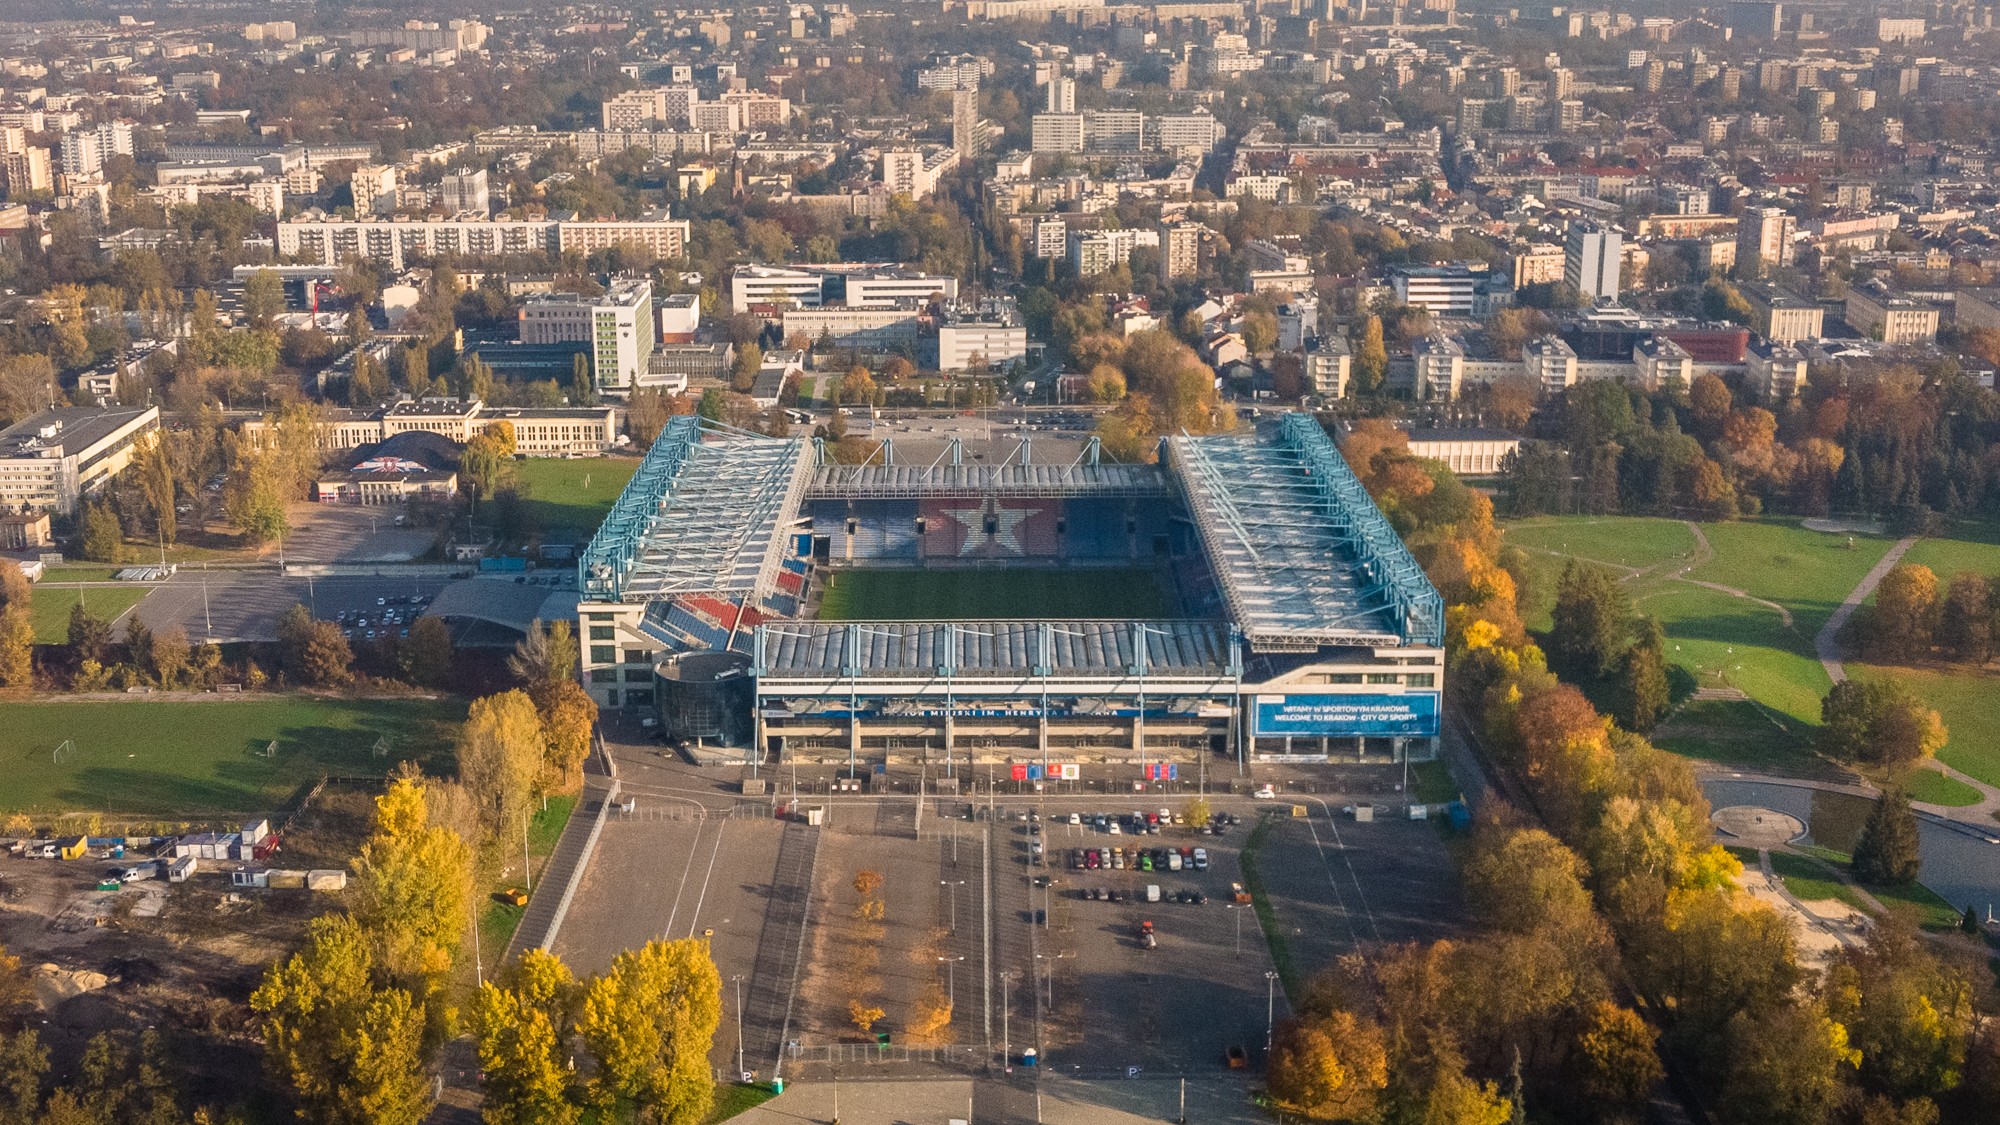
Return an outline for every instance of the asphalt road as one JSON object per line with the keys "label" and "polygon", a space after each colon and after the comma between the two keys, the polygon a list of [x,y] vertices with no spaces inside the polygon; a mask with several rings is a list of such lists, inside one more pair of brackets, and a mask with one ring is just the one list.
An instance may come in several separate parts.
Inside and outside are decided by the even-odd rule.
{"label": "asphalt road", "polygon": [[208,570],[187,567],[159,585],[133,611],[154,632],[177,625],[185,629],[191,641],[267,641],[275,639],[277,622],[293,604],[306,603],[318,618],[333,619],[342,611],[375,610],[377,598],[418,594],[434,595],[448,580],[431,577],[348,576],[321,578],[283,576],[269,570]]}

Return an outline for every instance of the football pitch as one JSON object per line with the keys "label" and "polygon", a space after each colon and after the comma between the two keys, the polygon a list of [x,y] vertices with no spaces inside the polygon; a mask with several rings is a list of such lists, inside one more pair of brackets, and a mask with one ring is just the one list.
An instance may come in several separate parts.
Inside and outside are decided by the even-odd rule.
{"label": "football pitch", "polygon": [[1171,613],[1171,602],[1154,570],[1142,568],[1068,570],[1036,569],[841,570],[833,572],[826,581],[818,617],[824,621],[880,620],[1161,618]]}
{"label": "football pitch", "polygon": [[[193,817],[276,811],[287,807],[302,789],[328,773],[378,776],[401,760],[414,758],[435,774],[452,765],[451,743],[466,706],[459,699],[362,700],[289,696],[246,695],[198,702],[134,700],[9,703],[0,741],[0,813],[92,812],[134,816]],[[373,745],[386,736],[390,756],[374,756]],[[273,757],[264,752],[275,741]]]}

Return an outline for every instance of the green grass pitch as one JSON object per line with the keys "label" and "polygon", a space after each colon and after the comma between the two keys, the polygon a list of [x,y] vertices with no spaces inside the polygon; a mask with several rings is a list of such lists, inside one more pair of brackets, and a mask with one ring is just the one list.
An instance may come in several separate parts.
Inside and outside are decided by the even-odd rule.
{"label": "green grass pitch", "polygon": [[[465,717],[463,701],[355,700],[254,696],[203,702],[93,701],[9,704],[0,737],[0,812],[59,813],[92,811],[118,815],[200,818],[238,813],[270,812],[285,808],[303,788],[325,774],[379,775],[404,758],[418,760],[431,773],[449,769],[455,725]],[[371,746],[385,734],[393,743],[391,759],[374,758]],[[52,751],[67,738],[75,747],[52,762]],[[279,744],[275,758],[262,757],[263,748],[274,739]]]}
{"label": "green grass pitch", "polygon": [[526,499],[526,509],[543,530],[563,529],[576,532],[580,540],[587,540],[596,530],[641,462],[634,457],[593,457],[569,459],[555,458],[530,458],[513,462],[513,473]]}
{"label": "green grass pitch", "polygon": [[867,620],[1158,618],[1168,615],[1169,602],[1154,571],[1140,568],[1060,570],[1024,569],[850,570],[831,573],[824,590],[818,618],[829,621]]}

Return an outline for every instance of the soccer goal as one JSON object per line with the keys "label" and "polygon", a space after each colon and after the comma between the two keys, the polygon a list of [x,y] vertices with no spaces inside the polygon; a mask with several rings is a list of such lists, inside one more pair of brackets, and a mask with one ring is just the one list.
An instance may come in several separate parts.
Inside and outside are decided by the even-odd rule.
{"label": "soccer goal", "polygon": [[75,750],[73,740],[66,738],[52,750],[52,765],[60,765],[66,757],[73,757]]}

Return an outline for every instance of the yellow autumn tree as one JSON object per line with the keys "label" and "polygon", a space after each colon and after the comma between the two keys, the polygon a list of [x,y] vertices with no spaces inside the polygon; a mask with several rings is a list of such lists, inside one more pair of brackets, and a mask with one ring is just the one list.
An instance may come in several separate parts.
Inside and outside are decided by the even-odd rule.
{"label": "yellow autumn tree", "polygon": [[386,968],[401,976],[434,977],[448,972],[466,926],[473,857],[469,844],[455,832],[432,824],[425,788],[419,777],[401,776],[376,801],[375,831],[363,844],[354,865],[358,880],[354,914],[379,943]]}
{"label": "yellow autumn tree", "polygon": [[544,756],[546,739],[541,718],[529,694],[517,689],[476,700],[471,706],[458,743],[459,776],[479,806],[482,826],[491,835],[510,828],[528,811]]}
{"label": "yellow autumn tree", "polygon": [[707,1059],[721,1016],[721,979],[704,940],[687,939],[654,943],[618,954],[608,973],[589,982],[577,1022],[578,1034],[597,1062],[590,1089],[592,1102],[604,1109],[624,1101],[636,1105],[643,1118],[669,1125],[696,1125],[707,1117],[713,1101],[714,1081]]}

